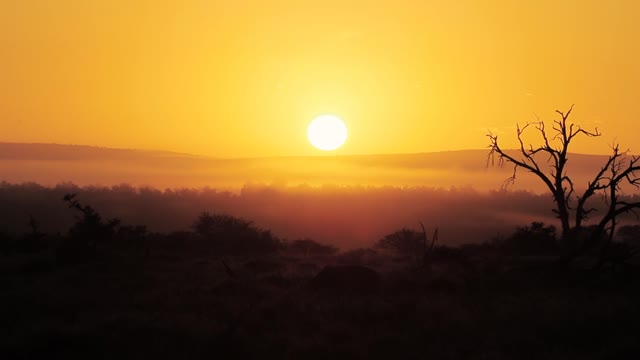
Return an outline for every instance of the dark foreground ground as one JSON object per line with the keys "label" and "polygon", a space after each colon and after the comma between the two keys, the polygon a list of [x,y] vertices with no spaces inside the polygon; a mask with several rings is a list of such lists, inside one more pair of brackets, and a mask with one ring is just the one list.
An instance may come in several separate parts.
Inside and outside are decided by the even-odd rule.
{"label": "dark foreground ground", "polygon": [[234,277],[229,275],[219,258],[197,254],[110,254],[77,264],[60,264],[50,253],[0,257],[0,359],[158,359],[240,358],[253,359],[389,359],[640,359],[640,273],[632,267],[597,271],[556,269],[543,259],[506,258],[497,256],[478,257],[463,263],[446,261],[434,264],[431,271],[416,270],[401,259],[379,258],[366,264],[380,272],[383,283],[378,291],[359,293],[346,290],[325,291],[312,288],[310,280],[325,264],[338,261],[338,257],[302,258],[279,256],[255,258],[226,258]]}

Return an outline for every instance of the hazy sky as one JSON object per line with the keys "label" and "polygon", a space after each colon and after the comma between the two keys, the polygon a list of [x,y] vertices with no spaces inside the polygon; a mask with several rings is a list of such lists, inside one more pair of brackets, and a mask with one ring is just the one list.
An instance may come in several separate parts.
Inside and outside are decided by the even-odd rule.
{"label": "hazy sky", "polygon": [[320,154],[306,142],[305,127],[315,114],[332,113],[344,118],[351,134],[340,154],[394,153],[479,148],[487,146],[486,129],[510,134],[516,121],[535,120],[535,115],[552,120],[554,110],[576,104],[575,120],[587,126],[599,126],[606,136],[594,143],[582,142],[575,150],[583,152],[604,152],[613,138],[637,151],[638,89],[640,82],[640,2],[631,0],[605,1],[521,1],[316,0],[265,1],[147,0],[0,0],[0,141],[73,143],[115,147],[162,149],[219,156],[292,155]]}

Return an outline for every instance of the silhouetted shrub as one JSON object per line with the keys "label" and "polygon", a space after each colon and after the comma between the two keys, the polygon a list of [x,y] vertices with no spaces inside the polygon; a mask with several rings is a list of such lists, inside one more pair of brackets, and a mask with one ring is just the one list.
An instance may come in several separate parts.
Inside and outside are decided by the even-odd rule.
{"label": "silhouetted shrub", "polygon": [[411,229],[403,228],[402,229],[386,235],[381,239],[376,242],[375,247],[380,249],[389,250],[398,254],[399,255],[408,256],[420,254],[424,246],[424,234],[420,232]]}
{"label": "silhouetted shrub", "polygon": [[30,232],[26,233],[16,244],[16,250],[21,252],[32,253],[38,252],[46,249],[48,246],[46,239],[46,234],[42,233],[39,228],[39,223],[33,216],[29,215],[28,227],[30,228]]}
{"label": "silhouetted shrub", "polygon": [[532,222],[530,226],[518,227],[512,235],[505,239],[497,242],[498,247],[505,251],[521,255],[546,255],[556,253],[559,249],[558,242],[556,238],[556,228],[552,225],[546,226],[541,222]]}
{"label": "silhouetted shrub", "polygon": [[48,248],[49,244],[46,234],[41,232],[39,228],[39,224],[31,214],[27,224],[30,229],[30,231],[20,236],[3,230],[0,233],[0,253],[7,255],[14,253],[34,253],[46,250]]}
{"label": "silhouetted shrub", "polygon": [[80,241],[84,241],[95,244],[112,239],[115,233],[116,228],[120,224],[120,220],[116,219],[112,219],[107,221],[103,221],[101,215],[90,206],[87,205],[83,206],[75,199],[76,194],[68,194],[62,200],[68,203],[70,208],[76,209],[81,215],[76,217],[76,221],[69,231],[70,237]]}
{"label": "silhouetted shrub", "polygon": [[81,215],[76,217],[76,221],[69,230],[68,237],[57,250],[58,259],[63,262],[73,263],[82,262],[94,257],[97,253],[99,245],[103,245],[113,238],[117,227],[121,222],[117,219],[112,219],[107,221],[103,221],[101,215],[90,206],[86,205],[82,206],[76,198],[76,194],[68,194],[63,197],[63,201],[68,203],[69,207],[78,211]]}
{"label": "silhouetted shrub", "polygon": [[280,241],[270,231],[257,228],[249,221],[228,215],[220,214],[210,214],[204,211],[195,222],[192,227],[199,236],[208,241],[208,246],[221,254],[228,254],[239,255],[269,253],[277,251],[280,247]]}

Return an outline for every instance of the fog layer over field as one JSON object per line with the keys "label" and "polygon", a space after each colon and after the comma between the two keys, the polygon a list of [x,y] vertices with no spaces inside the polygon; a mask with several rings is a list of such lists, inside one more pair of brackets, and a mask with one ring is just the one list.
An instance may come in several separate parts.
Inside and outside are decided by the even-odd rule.
{"label": "fog layer over field", "polygon": [[[0,230],[16,233],[28,232],[29,214],[41,223],[41,231],[50,233],[65,232],[74,221],[75,212],[67,208],[61,198],[67,193],[77,193],[81,203],[92,206],[106,218],[120,218],[125,225],[146,225],[151,231],[166,232],[188,230],[200,212],[229,214],[254,221],[259,227],[271,229],[276,235],[288,239],[309,238],[347,248],[368,246],[384,235],[404,227],[419,229],[419,221],[423,221],[429,230],[439,227],[441,242],[451,244],[485,241],[499,234],[506,235],[512,232],[517,225],[523,225],[535,220],[555,224],[552,212],[553,203],[550,196],[520,191],[501,191],[481,192],[468,188],[443,189],[420,187],[405,188],[387,187],[326,186],[320,187],[300,186],[296,187],[246,186],[238,193],[208,189],[168,189],[136,188],[126,185],[107,187],[80,187],[70,184],[49,187],[33,184],[14,185],[3,182],[0,186]],[[636,221],[631,216],[624,223]]]}
{"label": "fog layer over field", "polygon": [[[505,191],[499,190],[514,170],[511,166],[491,166],[485,150],[476,150],[413,154],[235,159],[222,159],[164,152],[47,144],[0,143],[0,181],[7,181],[0,188],[0,231],[22,233],[28,230],[29,215],[34,216],[44,232],[65,232],[73,222],[75,214],[61,200],[66,193],[77,193],[82,204],[92,206],[106,218],[115,217],[130,225],[145,225],[152,231],[166,232],[188,230],[200,212],[224,213],[248,219],[284,238],[310,238],[347,248],[367,246],[387,233],[406,227],[418,229],[420,220],[431,230],[439,227],[442,241],[449,244],[484,241],[499,234],[508,235],[518,225],[540,220],[555,225],[552,199],[540,180],[523,171],[518,172],[517,181]],[[606,160],[606,156],[570,154],[567,169],[579,193]],[[603,199],[593,197],[595,207]],[[634,194],[628,189],[623,189],[626,194]]]}

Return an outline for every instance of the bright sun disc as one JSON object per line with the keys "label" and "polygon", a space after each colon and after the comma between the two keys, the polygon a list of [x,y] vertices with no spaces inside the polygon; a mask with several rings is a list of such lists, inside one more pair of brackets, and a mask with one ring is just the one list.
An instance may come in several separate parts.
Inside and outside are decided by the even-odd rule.
{"label": "bright sun disc", "polygon": [[307,129],[307,135],[310,142],[313,146],[321,150],[328,151],[334,150],[343,145],[347,137],[347,130],[346,126],[342,120],[336,116],[332,115],[321,115],[312,120]]}

